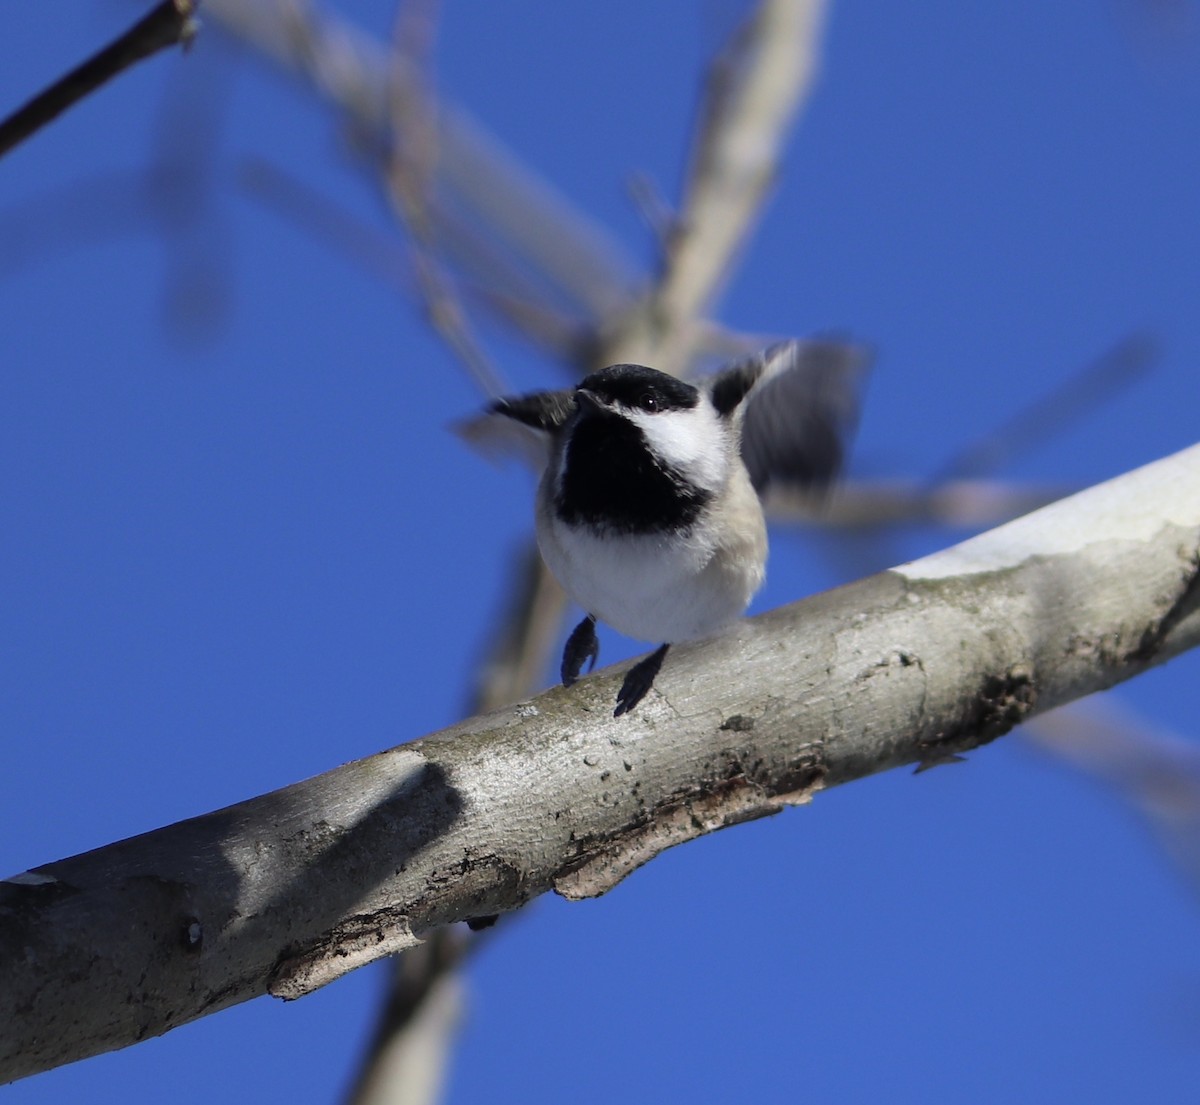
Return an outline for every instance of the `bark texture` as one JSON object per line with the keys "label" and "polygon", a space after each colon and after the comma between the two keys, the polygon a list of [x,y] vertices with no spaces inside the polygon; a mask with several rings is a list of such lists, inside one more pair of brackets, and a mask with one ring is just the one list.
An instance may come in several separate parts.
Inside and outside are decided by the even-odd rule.
{"label": "bark texture", "polygon": [[1036,713],[1125,679],[1198,643],[1200,630],[1200,445],[935,555],[748,621],[718,640],[673,650],[653,692],[632,716],[612,718],[620,667],[264,796],[0,881],[0,1077],[8,1080],[131,1043],[265,992],[293,999],[373,959],[413,944],[436,925],[511,910],[551,888],[572,899],[601,894],[639,865],[673,844],[810,799],[817,790],[906,763],[935,765],[989,741]]}

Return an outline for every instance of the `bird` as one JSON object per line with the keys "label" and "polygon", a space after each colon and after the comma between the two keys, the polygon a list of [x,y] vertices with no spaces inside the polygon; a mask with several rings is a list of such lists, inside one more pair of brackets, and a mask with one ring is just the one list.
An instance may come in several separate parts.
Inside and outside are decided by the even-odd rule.
{"label": "bird", "polygon": [[672,643],[714,636],[738,620],[764,581],[768,544],[762,497],[776,481],[819,495],[838,475],[857,417],[866,354],[859,348],[831,340],[791,341],[777,343],[693,383],[641,364],[613,364],[586,375],[575,387],[495,399],[480,418],[459,427],[467,438],[483,448],[522,449],[541,471],[535,510],[537,543],[548,569],[586,614],[566,640],[560,670],[563,685],[570,687],[598,659],[597,619],[632,638],[661,644],[629,670],[618,693],[614,716],[630,713],[650,691]]}

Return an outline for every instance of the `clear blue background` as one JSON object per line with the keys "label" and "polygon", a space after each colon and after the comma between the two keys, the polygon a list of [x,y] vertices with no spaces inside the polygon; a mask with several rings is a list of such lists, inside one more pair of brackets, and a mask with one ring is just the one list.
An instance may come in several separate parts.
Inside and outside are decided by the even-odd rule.
{"label": "clear blue background", "polygon": [[[456,721],[530,519],[530,481],[470,456],[444,428],[480,398],[404,297],[246,193],[239,174],[250,156],[281,166],[389,234],[381,203],[349,161],[329,111],[207,31],[188,57],[162,56],[120,79],[0,162],[0,650],[0,872],[15,872],[297,780]],[[1011,737],[948,770],[887,775],[820,796],[812,806],[675,849],[596,902],[537,901],[471,963],[470,1006],[451,1075],[450,1102],[668,1101],[1194,1101],[1200,1072],[1200,913],[1190,888],[1134,814],[1112,794]],[[845,330],[879,351],[853,471],[921,478],[1130,331],[1149,329],[1164,349],[1158,368],[1113,403],[1020,458],[1004,475],[1071,485],[1095,482],[1195,441],[1200,353],[1200,44],[1192,5],[1072,0],[904,5],[845,0],[832,6],[821,79],[795,135],[775,198],[720,311],[733,327],[785,334]],[[703,64],[737,20],[734,3],[470,4],[446,3],[437,54],[440,86],[649,264],[653,248],[624,191],[630,173],[644,171],[675,197]],[[4,1102],[334,1101],[349,1079],[384,977],[368,969],[293,1005],[261,999],[134,1047],[0,1089]],[[14,106],[126,25],[134,8],[20,4],[0,12],[0,111]],[[864,554],[804,532],[777,532],[763,609],[951,542],[962,534],[908,528]],[[204,128],[190,221],[146,201],[144,169],[162,154],[164,131]],[[1115,693],[1155,723],[1193,736],[1197,660],[1189,656]],[[489,330],[488,344],[517,388],[556,382],[554,368]],[[360,1],[344,10],[381,37],[390,34],[392,3]],[[633,653],[633,643],[606,636],[606,659]]]}

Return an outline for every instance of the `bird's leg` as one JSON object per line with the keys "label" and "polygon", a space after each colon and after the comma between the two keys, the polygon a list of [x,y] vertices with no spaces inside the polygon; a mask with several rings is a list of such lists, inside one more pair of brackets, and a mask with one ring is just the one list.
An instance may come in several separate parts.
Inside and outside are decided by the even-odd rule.
{"label": "bird's leg", "polygon": [[669,647],[669,643],[665,643],[652,653],[637,663],[627,672],[618,696],[614,716],[617,717],[633,710],[649,691],[662,665]]}
{"label": "bird's leg", "polygon": [[595,617],[589,614],[577,625],[568,638],[564,648],[561,666],[561,676],[563,685],[568,687],[575,683],[586,661],[590,661],[588,667],[590,672],[598,659],[599,645],[595,630]]}

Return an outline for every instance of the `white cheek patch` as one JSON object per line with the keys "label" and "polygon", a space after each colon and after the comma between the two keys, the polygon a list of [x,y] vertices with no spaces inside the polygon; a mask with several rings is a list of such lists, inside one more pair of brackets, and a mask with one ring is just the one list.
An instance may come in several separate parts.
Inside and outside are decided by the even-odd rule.
{"label": "white cheek patch", "polygon": [[697,407],[687,410],[671,410],[655,413],[633,409],[628,412],[631,421],[641,430],[652,450],[669,465],[694,484],[706,490],[717,490],[724,484],[728,470],[728,428],[720,419],[710,404],[702,400]]}

